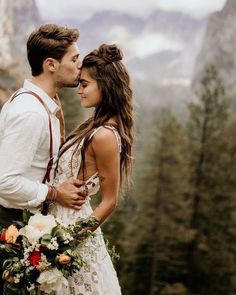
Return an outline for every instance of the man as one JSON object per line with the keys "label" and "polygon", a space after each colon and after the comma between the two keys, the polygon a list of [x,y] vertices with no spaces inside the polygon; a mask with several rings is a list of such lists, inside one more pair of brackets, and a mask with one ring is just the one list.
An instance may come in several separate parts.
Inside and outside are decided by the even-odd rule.
{"label": "man", "polygon": [[[58,90],[63,87],[77,87],[79,83],[79,78],[81,62],[76,42],[80,36],[77,29],[70,29],[52,24],[47,24],[40,27],[30,34],[27,43],[27,54],[32,73],[32,80],[25,80],[23,87],[4,105],[0,117],[0,226],[7,227],[13,221],[22,218],[22,209],[26,208],[33,213],[40,210],[44,201],[54,201],[71,208],[80,209],[84,202],[85,193],[77,187],[82,183],[78,180],[70,180],[56,186],[51,186],[41,182],[52,177],[50,156],[56,158],[60,144],[60,137],[63,137],[63,120],[57,117],[61,112],[57,94]],[[3,290],[0,281],[0,294],[6,294]]]}
{"label": "man", "polygon": [[[84,202],[84,192],[74,185],[82,184],[77,180],[68,181],[55,187],[42,183],[46,172],[50,172],[49,161],[50,156],[56,157],[60,146],[60,127],[60,121],[57,117],[58,110],[57,93],[61,87],[77,87],[79,83],[79,78],[81,62],[76,42],[80,36],[77,29],[70,29],[52,24],[47,24],[40,27],[30,34],[27,43],[27,54],[32,73],[32,80],[25,80],[23,87],[16,96],[11,99],[4,105],[0,117],[0,225],[7,226],[15,219],[20,217],[24,208],[28,209],[33,213],[40,210],[44,201],[55,201],[64,206],[79,209]],[[51,131],[49,126],[51,123]]]}

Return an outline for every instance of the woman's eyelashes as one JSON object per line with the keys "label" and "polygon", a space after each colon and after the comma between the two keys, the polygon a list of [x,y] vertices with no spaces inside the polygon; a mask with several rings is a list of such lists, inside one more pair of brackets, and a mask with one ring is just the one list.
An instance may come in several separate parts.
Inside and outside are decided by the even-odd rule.
{"label": "woman's eyelashes", "polygon": [[86,88],[87,84],[83,83],[82,83],[79,85],[83,88]]}
{"label": "woman's eyelashes", "polygon": [[83,89],[84,88],[89,84],[83,80],[80,80],[80,85]]}

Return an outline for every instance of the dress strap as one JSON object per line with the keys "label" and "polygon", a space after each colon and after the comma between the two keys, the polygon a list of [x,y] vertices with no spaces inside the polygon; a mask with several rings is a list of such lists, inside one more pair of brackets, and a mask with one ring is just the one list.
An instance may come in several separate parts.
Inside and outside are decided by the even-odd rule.
{"label": "dress strap", "polygon": [[[119,133],[115,127],[111,125],[101,125],[93,130],[89,137],[89,140],[92,139],[92,138],[102,127],[107,128],[111,130],[112,130],[115,135],[119,150],[119,153],[121,153],[121,139]],[[78,147],[74,150],[78,151],[83,147],[85,139],[85,137],[84,137],[77,146]],[[86,181],[88,181],[94,178],[98,177],[98,173],[96,172],[95,174],[91,176],[91,178]],[[77,175],[77,179],[79,174],[80,168],[80,167],[79,167]],[[74,151],[73,154],[75,153]]]}
{"label": "dress strap", "polygon": [[[100,126],[95,129],[94,130],[91,134],[89,138],[90,139],[103,127],[107,128],[108,129],[112,130],[115,135],[119,149],[120,154],[121,152],[121,139],[119,133],[115,127],[111,125],[103,125],[101,126]],[[81,139],[80,147],[82,147],[84,141],[84,137],[82,141]]]}
{"label": "dress strap", "polygon": [[[102,125],[94,129],[92,133],[90,135],[89,140],[103,127],[107,128],[113,131],[115,135],[119,149],[120,154],[121,152],[121,139],[119,133],[115,127],[111,125]],[[83,146],[85,139],[85,137],[83,138],[82,139],[78,145],[76,149],[77,151],[81,149]]]}
{"label": "dress strap", "polygon": [[[95,128],[91,134],[90,135],[89,139],[91,139],[94,135],[96,133],[104,126],[100,126],[96,128]],[[82,141],[81,140],[81,142],[82,142]]]}
{"label": "dress strap", "polygon": [[121,152],[121,139],[120,135],[118,131],[114,126],[110,125],[104,125],[104,127],[109,129],[113,131],[115,135],[119,149],[120,154]]}

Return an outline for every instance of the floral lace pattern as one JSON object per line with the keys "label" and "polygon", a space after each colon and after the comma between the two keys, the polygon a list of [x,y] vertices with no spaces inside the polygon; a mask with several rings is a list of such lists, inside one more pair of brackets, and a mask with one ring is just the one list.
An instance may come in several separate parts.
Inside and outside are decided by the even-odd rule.
{"label": "floral lace pattern", "polygon": [[[79,249],[86,260],[87,264],[77,273],[69,279],[69,285],[55,295],[121,295],[121,292],[117,276],[110,257],[107,251],[103,237],[102,231],[99,227],[96,231],[96,238],[88,238],[84,244]],[[99,176],[97,172],[88,179],[84,185],[88,193],[85,204],[84,204],[79,212],[72,209],[63,207],[58,204],[53,205],[50,209],[50,214],[52,214],[56,217],[62,220],[64,224],[74,223],[78,218],[90,216],[93,210],[90,205],[90,199],[99,189]],[[76,176],[79,170],[81,161],[80,150],[83,145],[83,139],[75,153],[75,146],[70,147],[62,156],[59,161],[57,172],[54,182],[55,184],[63,182],[72,177]],[[111,126],[103,126],[110,129],[115,133],[119,150],[121,150],[121,142],[120,137],[116,129]],[[102,126],[94,130],[95,131],[90,135],[93,136]]]}

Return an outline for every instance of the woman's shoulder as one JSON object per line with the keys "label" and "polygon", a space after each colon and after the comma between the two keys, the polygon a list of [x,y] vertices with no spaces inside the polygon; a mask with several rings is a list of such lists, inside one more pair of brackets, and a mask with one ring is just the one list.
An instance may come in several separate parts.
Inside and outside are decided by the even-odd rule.
{"label": "woman's shoulder", "polygon": [[101,142],[101,143],[104,142],[111,141],[115,140],[115,132],[117,132],[115,128],[114,129],[109,126],[105,125],[99,127],[93,137],[94,141]]}
{"label": "woman's shoulder", "polygon": [[119,137],[118,132],[115,127],[110,126],[106,125],[102,125],[104,126],[100,126],[97,131],[93,136],[92,143],[93,148],[96,149],[102,149],[107,152],[111,151],[115,151],[119,150],[119,147],[120,143],[117,137],[118,135]]}

